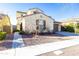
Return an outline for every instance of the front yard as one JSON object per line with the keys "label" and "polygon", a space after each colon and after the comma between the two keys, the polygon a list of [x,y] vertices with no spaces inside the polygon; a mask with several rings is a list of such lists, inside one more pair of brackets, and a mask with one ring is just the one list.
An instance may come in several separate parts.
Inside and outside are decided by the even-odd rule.
{"label": "front yard", "polygon": [[66,40],[70,39],[67,37],[65,37],[61,35],[55,34],[49,34],[47,35],[40,35],[32,37],[34,36],[30,35],[26,36],[28,35],[22,35],[22,36],[25,46],[28,46],[41,44],[54,42]]}

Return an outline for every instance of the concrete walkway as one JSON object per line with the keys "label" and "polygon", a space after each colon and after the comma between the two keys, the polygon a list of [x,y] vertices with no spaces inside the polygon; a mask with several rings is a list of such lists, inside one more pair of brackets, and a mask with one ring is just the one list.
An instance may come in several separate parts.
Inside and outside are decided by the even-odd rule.
{"label": "concrete walkway", "polygon": [[20,36],[18,32],[16,32],[15,34],[14,32],[14,37],[13,41],[12,48],[20,48],[24,46],[24,44],[21,34]]}
{"label": "concrete walkway", "polygon": [[12,55],[15,56],[13,55],[18,56],[33,56],[38,55],[52,51],[58,50],[64,48],[71,47],[69,46],[74,46],[79,44],[79,40],[78,39],[74,39],[72,40],[67,40],[58,42],[48,43],[37,45],[36,45],[25,47],[13,49],[4,51],[0,51],[0,54],[7,55]]}
{"label": "concrete walkway", "polygon": [[79,36],[79,34],[72,33],[66,32],[57,32],[55,33],[60,34],[66,36]]}

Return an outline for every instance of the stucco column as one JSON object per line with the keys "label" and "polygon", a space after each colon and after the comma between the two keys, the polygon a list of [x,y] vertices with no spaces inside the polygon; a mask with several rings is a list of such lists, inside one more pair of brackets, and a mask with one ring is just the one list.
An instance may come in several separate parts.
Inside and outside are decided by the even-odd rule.
{"label": "stucco column", "polygon": [[58,28],[58,32],[62,31],[61,30],[61,25],[59,23]]}
{"label": "stucco column", "polygon": [[76,31],[77,29],[76,26],[77,28],[77,23],[75,21],[74,24],[74,31],[76,35]]}

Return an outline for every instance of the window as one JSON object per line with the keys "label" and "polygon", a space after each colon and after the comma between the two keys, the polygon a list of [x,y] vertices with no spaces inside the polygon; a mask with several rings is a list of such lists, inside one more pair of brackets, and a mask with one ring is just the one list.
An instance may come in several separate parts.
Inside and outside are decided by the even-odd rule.
{"label": "window", "polygon": [[39,27],[39,20],[36,20],[36,28],[38,31]]}
{"label": "window", "polygon": [[46,29],[46,21],[41,19],[42,20],[36,20],[36,29],[40,31],[42,31]]}
{"label": "window", "polygon": [[45,30],[46,28],[46,21],[45,20],[43,21],[44,27],[43,29]]}
{"label": "window", "polygon": [[39,20],[36,20],[36,25],[39,25]]}
{"label": "window", "polygon": [[36,14],[38,12],[34,11],[33,13]]}

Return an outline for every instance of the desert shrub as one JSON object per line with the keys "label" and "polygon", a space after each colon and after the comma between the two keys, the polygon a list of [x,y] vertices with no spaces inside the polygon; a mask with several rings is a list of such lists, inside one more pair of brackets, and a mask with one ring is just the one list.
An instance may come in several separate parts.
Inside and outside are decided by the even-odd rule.
{"label": "desert shrub", "polygon": [[6,36],[6,32],[0,32],[0,40],[4,40]]}

